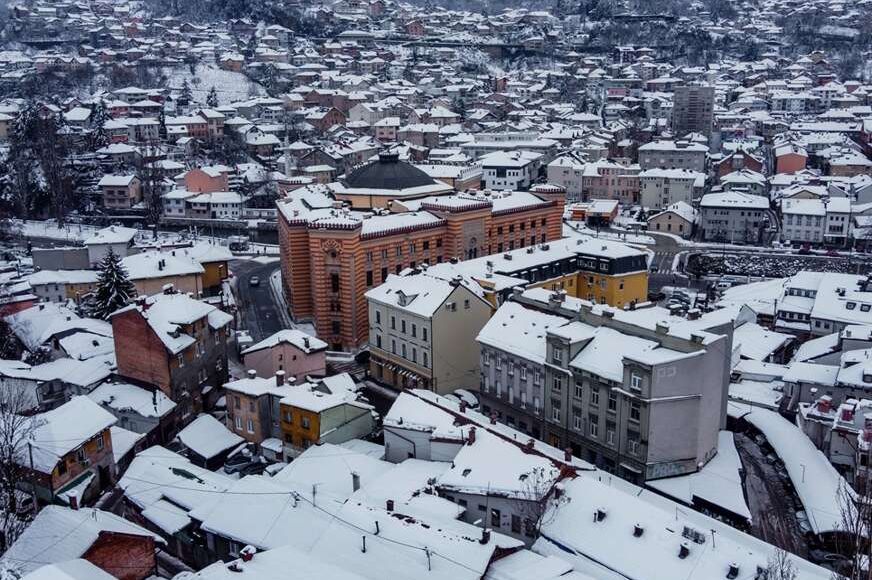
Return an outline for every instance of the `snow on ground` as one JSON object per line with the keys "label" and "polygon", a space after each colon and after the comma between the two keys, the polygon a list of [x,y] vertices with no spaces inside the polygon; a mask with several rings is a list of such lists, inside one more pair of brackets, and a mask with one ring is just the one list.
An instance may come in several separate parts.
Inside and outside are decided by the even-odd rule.
{"label": "snow on ground", "polygon": [[817,534],[834,531],[841,527],[841,518],[836,499],[842,486],[851,489],[845,480],[805,434],[797,427],[775,412],[759,408],[754,408],[742,416],[762,433],[784,464],[793,485],[807,513],[812,530]]}
{"label": "snow on ground", "polygon": [[629,243],[652,245],[656,244],[656,240],[653,237],[646,235],[635,234],[631,232],[619,232],[603,230],[590,229],[584,222],[571,221],[566,223],[573,229],[579,233],[601,238]]}
{"label": "snow on ground", "polygon": [[751,513],[745,501],[740,473],[741,465],[731,431],[720,431],[717,454],[698,472],[687,475],[648,482],[648,486],[665,494],[687,505],[693,505],[697,498],[718,506],[750,521]]}
{"label": "snow on ground", "polygon": [[235,101],[246,100],[252,97],[266,94],[265,89],[259,84],[251,80],[242,73],[220,69],[215,64],[201,63],[197,65],[193,74],[187,65],[176,67],[163,67],[160,72],[167,77],[167,88],[180,90],[187,79],[194,100],[198,102],[204,102],[211,88],[215,87],[220,106]]}

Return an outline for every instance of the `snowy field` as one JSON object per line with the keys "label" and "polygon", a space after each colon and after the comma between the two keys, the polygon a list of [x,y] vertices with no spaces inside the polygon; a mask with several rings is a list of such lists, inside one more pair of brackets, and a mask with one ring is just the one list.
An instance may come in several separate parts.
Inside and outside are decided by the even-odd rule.
{"label": "snowy field", "polygon": [[193,74],[187,65],[175,67],[165,67],[161,69],[160,73],[168,78],[167,88],[178,90],[182,88],[184,81],[188,81],[194,100],[204,102],[210,90],[214,85],[220,106],[236,101],[241,101],[256,96],[266,95],[265,89],[259,84],[252,81],[242,73],[220,69],[214,64],[201,64],[197,64]]}

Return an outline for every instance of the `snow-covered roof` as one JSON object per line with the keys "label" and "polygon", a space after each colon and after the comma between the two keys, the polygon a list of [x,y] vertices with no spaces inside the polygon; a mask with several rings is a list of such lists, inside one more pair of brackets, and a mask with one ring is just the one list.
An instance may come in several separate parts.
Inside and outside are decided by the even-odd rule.
{"label": "snow-covered roof", "polygon": [[477,340],[480,344],[506,352],[540,364],[544,363],[546,355],[546,343],[545,339],[547,330],[567,324],[567,320],[561,317],[544,313],[526,308],[514,302],[505,302],[488,321],[477,336]]}
{"label": "snow-covered roof", "polygon": [[81,507],[77,510],[56,505],[48,505],[41,510],[0,560],[8,562],[16,569],[24,573],[29,573],[45,565],[55,564],[79,558],[94,544],[101,532],[106,531],[155,538],[158,543],[162,543],[161,539],[149,531],[125,519],[110,512],[92,508]]}
{"label": "snow-covered roof", "polygon": [[245,349],[241,354],[244,355],[261,350],[274,347],[283,343],[290,344],[307,354],[328,349],[328,344],[318,338],[297,329],[284,329],[277,332],[263,340]]}
{"label": "snow-covered roof", "polygon": [[[731,564],[737,565],[739,578],[755,576],[758,566],[765,568],[776,550],[774,546],[737,530],[728,525],[690,509],[682,509],[674,502],[603,472],[584,474],[563,484],[566,499],[542,525],[542,534],[532,548],[541,555],[552,555],[568,560],[577,571],[604,579],[643,578],[647,580],[674,580],[678,578],[725,578]],[[797,572],[796,580],[827,580],[831,572],[797,557],[790,556]],[[678,556],[682,544],[690,551],[684,559]],[[606,516],[601,519],[592,517],[597,510],[603,510]],[[637,525],[643,529],[640,536],[633,535]],[[690,536],[698,537],[701,543],[697,543]]]}
{"label": "snow-covered roof", "polygon": [[196,419],[178,433],[177,437],[182,444],[207,460],[238,445],[244,441],[242,437],[232,432],[213,416],[206,414],[200,414]]}
{"label": "snow-covered roof", "polygon": [[142,516],[170,536],[191,523],[190,511],[215,499],[216,494],[229,488],[233,481],[222,473],[214,472],[195,466],[187,459],[160,446],[154,446],[136,455],[127,470],[119,481],[118,486],[124,490],[125,497],[140,509]]}
{"label": "snow-covered roof", "polygon": [[[55,409],[33,416],[31,436],[29,442],[32,449],[33,467],[42,473],[51,473],[61,458],[80,447],[84,443],[116,423],[116,418],[111,414],[85,396],[77,396]],[[22,456],[19,461],[29,461],[28,450],[22,449],[18,451]]]}
{"label": "snow-covered roof", "polygon": [[85,239],[83,243],[87,246],[90,245],[116,244],[126,244],[131,242],[137,233],[137,229],[118,226],[110,226],[97,231],[90,237]]}
{"label": "snow-covered roof", "polygon": [[316,484],[319,494],[334,501],[341,502],[349,498],[354,492],[351,472],[358,474],[361,486],[365,486],[393,468],[393,464],[377,459],[365,454],[356,453],[338,445],[325,443],[320,445],[310,447],[272,478],[278,484],[290,486],[310,495],[312,486]]}
{"label": "snow-covered roof", "polygon": [[117,311],[111,316],[115,316],[136,309],[147,321],[149,325],[165,346],[173,354],[177,354],[195,342],[195,338],[181,331],[183,326],[205,318],[212,329],[220,328],[232,321],[232,316],[205,302],[194,299],[184,294],[158,294],[146,298]]}
{"label": "snow-covered roof", "polygon": [[176,403],[158,389],[150,391],[138,386],[127,383],[112,383],[108,382],[101,385],[89,393],[88,397],[100,405],[119,412],[133,412],[144,417],[159,418],[164,416],[176,407]]}
{"label": "snow-covered roof", "polygon": [[204,274],[204,269],[200,263],[195,260],[185,256],[155,251],[148,251],[124,257],[122,264],[127,271],[131,281],[147,279],[183,276]]}

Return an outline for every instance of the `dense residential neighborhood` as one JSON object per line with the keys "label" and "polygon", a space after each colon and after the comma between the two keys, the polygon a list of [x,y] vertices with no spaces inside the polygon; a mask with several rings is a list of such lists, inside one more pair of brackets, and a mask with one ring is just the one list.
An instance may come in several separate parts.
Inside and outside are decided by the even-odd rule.
{"label": "dense residential neighborhood", "polygon": [[335,0],[318,1],[21,0],[0,5],[0,580],[278,580],[292,577],[338,580],[862,580],[872,575],[872,3],[805,0],[586,0],[582,2]]}

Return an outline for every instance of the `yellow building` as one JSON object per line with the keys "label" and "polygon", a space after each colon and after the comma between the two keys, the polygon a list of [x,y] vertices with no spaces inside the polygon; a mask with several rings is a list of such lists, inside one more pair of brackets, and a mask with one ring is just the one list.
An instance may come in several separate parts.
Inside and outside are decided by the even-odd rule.
{"label": "yellow building", "polygon": [[322,378],[316,383],[305,383],[294,387],[279,401],[280,417],[280,426],[284,448],[284,453],[287,458],[293,458],[313,444],[328,443],[338,444],[349,440],[369,436],[374,430],[376,425],[372,406],[358,400],[358,387],[347,373]]}
{"label": "yellow building", "polygon": [[583,236],[575,238],[565,238],[548,243],[516,249],[507,252],[459,262],[439,264],[428,268],[428,274],[448,277],[457,274],[470,276],[478,282],[485,291],[487,299],[496,307],[510,294],[513,287],[520,286],[530,288],[542,287],[551,290],[563,290],[569,296],[622,308],[636,302],[647,302],[648,286],[647,252],[620,242]]}

